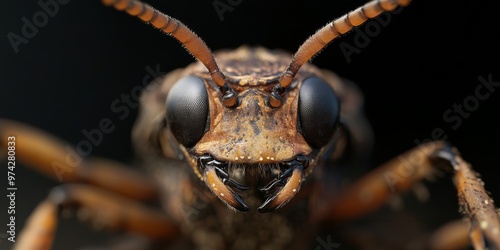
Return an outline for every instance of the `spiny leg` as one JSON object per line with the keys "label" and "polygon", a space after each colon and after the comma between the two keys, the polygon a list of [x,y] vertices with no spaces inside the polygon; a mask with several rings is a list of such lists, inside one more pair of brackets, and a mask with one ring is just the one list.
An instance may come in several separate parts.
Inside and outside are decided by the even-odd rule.
{"label": "spiny leg", "polygon": [[461,210],[464,216],[470,219],[471,223],[471,233],[470,235],[472,243],[475,249],[485,249],[485,246],[494,246],[494,249],[500,249],[500,216],[491,198],[488,194],[484,187],[484,183],[476,172],[472,169],[470,164],[462,159],[459,155],[454,154],[450,154],[448,157],[455,171],[454,181],[457,188]]}
{"label": "spiny leg", "polygon": [[8,120],[0,119],[0,148],[6,148],[8,143],[6,139],[10,136],[16,136],[16,159],[35,169],[43,174],[61,182],[77,182],[88,183],[126,196],[134,199],[145,200],[155,200],[158,196],[158,191],[157,187],[152,180],[133,171],[128,167],[118,162],[107,159],[97,158],[93,157],[84,159],[71,147],[60,140],[44,132],[27,125],[21,123]]}
{"label": "spiny leg", "polygon": [[163,242],[167,242],[175,239],[180,233],[179,227],[169,219],[161,211],[150,208],[134,200],[91,186],[83,184],[68,184],[54,188],[48,198],[37,207],[28,220],[27,224],[20,234],[19,239],[14,246],[14,250],[34,249],[38,249],[42,250],[51,248],[55,233],[58,217],[61,211],[68,209],[77,209],[81,215],[85,215],[83,219],[88,220],[94,224],[94,226],[104,228],[111,230],[120,230],[140,234],[154,241]]}
{"label": "spiny leg", "polygon": [[368,174],[348,188],[319,211],[313,215],[313,221],[320,223],[326,221],[343,221],[358,218],[375,210],[385,203],[394,193],[402,193],[407,191],[432,173],[443,162],[448,166],[453,166],[455,183],[458,193],[460,205],[465,217],[471,220],[471,241],[475,249],[484,249],[486,242],[500,250],[500,217],[496,210],[492,200],[487,193],[483,186],[484,184],[473,170],[469,164],[463,160],[456,149],[452,149],[449,145],[443,142],[431,142],[419,146],[391,160]]}
{"label": "spiny leg", "polygon": [[316,214],[317,218],[335,220],[335,221],[350,220],[357,218],[374,211],[387,202],[387,201],[393,194],[400,193],[407,191],[414,185],[433,173],[436,164],[440,162],[438,159],[430,158],[429,156],[444,148],[445,143],[431,143],[421,145],[417,148],[408,151],[389,161],[367,174],[345,189],[320,212]]}

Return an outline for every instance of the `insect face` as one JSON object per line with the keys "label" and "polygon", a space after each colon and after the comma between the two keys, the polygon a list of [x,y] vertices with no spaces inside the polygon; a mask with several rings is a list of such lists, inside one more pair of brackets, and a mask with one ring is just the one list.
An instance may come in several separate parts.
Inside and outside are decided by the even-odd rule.
{"label": "insect face", "polygon": [[[230,167],[237,166],[244,169],[260,168],[277,175],[266,186],[259,189],[267,194],[267,198],[259,208],[261,212],[271,211],[284,205],[299,191],[306,173],[310,172],[335,131],[340,111],[339,102],[326,82],[322,81],[316,67],[304,67],[308,61],[330,42],[341,35],[386,11],[391,11],[400,5],[406,6],[410,1],[390,2],[371,2],[326,25],[303,43],[293,57],[280,53],[273,53],[260,48],[254,49],[243,47],[230,53],[214,55],[202,40],[181,22],[159,11],[144,3],[136,1],[104,1],[103,3],[137,17],[178,40],[200,63],[199,67],[194,66],[185,71],[184,76],[195,76],[199,78],[183,79],[191,93],[183,93],[183,86],[175,87],[173,92],[167,98],[165,115],[170,131],[180,144],[179,148],[187,159],[194,171],[205,183],[212,192],[230,207],[242,211],[248,210],[250,206],[232,189],[245,190],[250,188],[236,182],[229,171]],[[207,94],[203,90],[203,84],[207,90]],[[183,115],[188,115],[184,121]],[[304,90],[300,89],[304,83]]]}
{"label": "insect face", "polygon": [[181,145],[180,147],[195,172],[218,197],[232,208],[242,211],[248,210],[249,206],[232,188],[242,191],[251,188],[238,183],[266,184],[261,189],[268,197],[258,211],[270,211],[287,203],[299,190],[306,173],[311,171],[321,154],[321,149],[330,142],[339,120],[340,104],[333,90],[325,81],[306,70],[286,89],[281,107],[273,107],[268,102],[278,83],[279,74],[275,72],[270,75],[264,73],[256,74],[249,71],[255,71],[257,65],[265,64],[263,58],[270,59],[268,68],[286,68],[286,61],[270,51],[241,47],[236,54],[240,56],[228,60],[226,54],[219,54],[223,62],[220,67],[227,72],[234,72],[231,65],[237,65],[242,69],[236,75],[228,74],[230,85],[237,95],[238,103],[235,107],[228,107],[223,104],[220,89],[205,75],[182,77],[171,89],[166,99],[166,111],[167,127]]}
{"label": "insect face", "polygon": [[[211,53],[191,54],[201,61],[171,82],[167,91],[150,80],[187,64],[177,43],[162,37],[129,17],[106,10],[97,0],[92,3],[61,5],[49,19],[48,26],[32,30],[36,37],[27,37],[33,17],[42,17],[47,9],[34,2],[29,10],[23,3],[21,12],[9,10],[6,34],[15,33],[30,42],[15,45],[21,51],[13,53],[12,43],[6,46],[5,82],[2,86],[3,115],[30,123],[63,137],[75,146],[78,154],[68,154],[63,144],[60,177],[53,184],[21,167],[16,168],[20,190],[16,199],[16,230],[26,226],[25,218],[46,195],[47,186],[69,181],[77,168],[74,164],[76,157],[104,156],[130,162],[132,154],[129,144],[130,131],[135,113],[140,109],[138,126],[134,127],[133,147],[144,162],[136,165],[149,170],[163,195],[154,204],[162,203],[165,214],[174,218],[184,235],[165,234],[162,238],[196,241],[195,245],[205,249],[218,242],[229,249],[246,248],[249,244],[268,249],[288,249],[304,239],[314,248],[346,247],[392,249],[378,242],[381,231],[388,236],[386,241],[397,250],[410,241],[399,235],[408,232],[421,243],[420,235],[412,231],[411,221],[401,220],[398,213],[369,216],[369,220],[382,222],[361,227],[352,234],[363,238],[352,240],[340,224],[317,212],[322,205],[335,210],[332,214],[344,220],[352,210],[370,212],[365,202],[374,196],[342,192],[336,185],[359,181],[361,190],[376,190],[370,180],[378,176],[382,178],[378,187],[387,189],[391,199],[400,194],[394,187],[407,183],[422,165],[400,166],[362,180],[357,174],[383,162],[409,146],[432,140],[449,139],[478,167],[487,186],[497,179],[491,171],[498,163],[498,122],[495,105],[498,82],[497,75],[488,60],[498,47],[492,38],[493,8],[485,5],[417,1],[404,12],[393,11],[367,22],[330,44],[326,55],[314,58],[314,63],[358,84],[365,95],[368,118],[373,125],[377,144],[369,165],[348,153],[355,161],[336,162],[345,152],[330,155],[330,148],[341,148],[334,142],[345,130],[364,154],[372,145],[362,139],[371,132],[364,119],[349,119],[349,111],[358,109],[361,98],[349,96],[335,85],[330,90],[331,80],[307,63],[310,56],[299,53],[298,71],[288,75],[282,85],[278,83],[293,57],[266,50],[253,52],[261,58],[244,57],[247,49],[233,50],[234,46],[257,43],[269,48],[282,48],[295,53],[299,44],[332,17],[338,17],[366,1],[353,1],[333,9],[299,1],[275,2],[241,1],[241,5],[225,14],[225,22],[220,22],[211,8],[213,2],[197,3],[182,2],[156,3],[156,8],[177,17],[198,32],[212,49],[230,48],[233,53],[214,53],[219,69],[209,59]],[[429,184],[431,201],[425,204],[406,202],[404,211],[415,211],[416,220],[437,225],[458,218],[455,190],[446,181]],[[180,42],[195,41],[175,19],[163,24],[164,18],[139,4],[121,0],[107,1],[174,36],[181,34]],[[69,249],[89,244],[87,228],[71,220],[72,226],[61,225],[62,237],[56,234],[55,249]],[[111,199],[115,205],[95,205],[97,213],[115,215],[137,203],[143,204],[142,199],[122,203]],[[345,31],[341,25],[356,24],[360,21],[341,19],[326,28],[331,31],[326,38]],[[119,220],[120,226],[135,224],[151,230],[151,222],[124,216]],[[324,234],[309,231],[316,226],[312,218],[335,227]],[[363,9],[369,14],[393,1],[383,1]],[[108,182],[119,175],[111,172],[95,176]],[[247,213],[228,213],[225,204],[240,211],[253,210]],[[118,189],[135,186],[119,178]],[[289,205],[272,213],[258,214],[254,209],[264,212],[279,208],[290,201]],[[390,220],[398,221],[405,230],[393,229]],[[18,136],[20,149],[31,141]],[[343,206],[357,196],[364,199],[349,206]],[[101,242],[109,236],[100,231],[95,236]],[[307,44],[320,41],[327,43],[324,36],[318,36]],[[479,208],[493,203],[481,199]],[[366,241],[366,235],[374,235],[377,241]],[[414,161],[422,157],[397,157]],[[351,12],[350,17],[359,17],[361,12]],[[48,172],[54,173],[53,165],[47,165]],[[157,95],[144,96],[149,92],[162,92]],[[184,46],[187,50],[204,46]],[[157,151],[163,151],[159,163]],[[480,219],[475,225],[486,226]],[[149,215],[155,208],[140,214]],[[337,207],[348,207],[339,213]]]}

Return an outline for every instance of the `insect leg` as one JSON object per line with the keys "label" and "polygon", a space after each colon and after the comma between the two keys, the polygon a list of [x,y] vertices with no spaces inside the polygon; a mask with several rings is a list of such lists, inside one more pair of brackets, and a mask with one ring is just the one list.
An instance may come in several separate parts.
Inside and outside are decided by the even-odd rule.
{"label": "insect leg", "polygon": [[0,119],[0,148],[6,148],[8,144],[7,138],[14,135],[16,139],[16,159],[35,169],[43,174],[61,182],[77,182],[88,183],[129,197],[134,199],[145,200],[152,200],[158,198],[157,188],[154,183],[148,178],[133,171],[128,167],[118,162],[107,159],[103,159],[94,157],[83,159],[72,147],[58,139],[44,132],[24,124],[8,120]]}
{"label": "insect leg", "polygon": [[482,247],[488,244],[495,246],[500,250],[500,216],[497,212],[492,200],[484,188],[484,184],[475,171],[471,168],[470,164],[463,160],[456,149],[443,142],[431,142],[419,146],[395,158],[376,169],[349,187],[336,198],[330,201],[324,209],[314,215],[314,219],[320,221],[324,220],[337,221],[354,219],[362,216],[378,208],[383,204],[395,193],[403,193],[428,176],[436,169],[441,166],[452,166],[455,185],[458,192],[459,202],[463,216],[471,220],[471,231],[470,235],[473,246],[477,249],[483,249]]}
{"label": "insect leg", "polygon": [[442,226],[434,232],[428,241],[428,248],[431,249],[451,250],[454,249],[465,249],[470,246],[471,242],[468,236],[470,229],[470,223],[466,221],[460,220],[449,222]]}
{"label": "insect leg", "polygon": [[459,155],[452,152],[442,151],[440,157],[449,160],[455,171],[454,182],[458,191],[459,203],[463,216],[471,220],[471,227],[470,238],[475,249],[483,249],[493,247],[493,249],[500,249],[500,215],[494,204],[492,199],[484,187],[484,183],[476,172],[472,169],[470,164],[462,159]]}
{"label": "insect leg", "polygon": [[137,233],[145,236],[151,239],[164,242],[174,239],[178,236],[180,232],[178,226],[169,219],[161,211],[150,208],[141,203],[108,191],[99,188],[84,184],[66,184],[53,189],[48,198],[38,206],[28,220],[27,224],[20,234],[19,239],[15,244],[14,249],[50,249],[53,241],[59,214],[65,209],[75,209],[79,212],[81,219],[87,220],[94,224],[94,226],[104,228],[111,230],[120,230]]}

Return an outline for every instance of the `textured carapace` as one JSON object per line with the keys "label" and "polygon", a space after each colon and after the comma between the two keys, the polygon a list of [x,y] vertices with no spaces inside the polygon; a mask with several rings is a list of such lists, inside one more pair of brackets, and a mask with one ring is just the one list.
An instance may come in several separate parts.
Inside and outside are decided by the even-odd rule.
{"label": "textured carapace", "polygon": [[[292,199],[299,190],[305,177],[329,148],[335,146],[335,135],[340,119],[340,102],[336,94],[314,67],[303,67],[307,61],[334,39],[385,11],[409,4],[410,0],[380,0],[370,2],[348,14],[327,24],[302,44],[294,56],[274,54],[256,49],[243,48],[218,57],[218,66],[211,51],[202,40],[179,21],[159,12],[148,5],[134,0],[103,0],[106,5],[111,5],[141,19],[180,41],[184,46],[208,71],[201,69],[193,69],[173,86],[167,98],[165,116],[167,128],[179,143],[178,147],[199,178],[203,180],[210,190],[231,208],[246,212],[250,208],[234,189],[241,191],[251,188],[238,183],[243,182],[259,183],[247,178],[265,179],[267,175],[274,176],[265,187],[260,189],[267,197],[259,211],[264,212],[281,207]],[[236,178],[233,169],[240,169],[240,176]]]}

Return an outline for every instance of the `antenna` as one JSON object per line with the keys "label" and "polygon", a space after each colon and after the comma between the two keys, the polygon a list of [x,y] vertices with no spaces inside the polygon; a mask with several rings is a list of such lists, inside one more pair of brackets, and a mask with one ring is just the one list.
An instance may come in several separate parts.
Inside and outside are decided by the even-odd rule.
{"label": "antenna", "polygon": [[135,0],[102,0],[103,4],[107,6],[112,6],[117,10],[127,12],[129,15],[137,17],[143,21],[150,24],[159,29],[164,33],[177,39],[189,53],[202,63],[207,68],[212,79],[219,87],[223,95],[222,99],[223,103],[226,107],[235,107],[238,103],[237,95],[236,94],[229,85],[224,74],[220,71],[218,66],[211,51],[200,37],[199,37],[185,25],[178,20],[160,12],[148,4]]}
{"label": "antenna", "polygon": [[311,59],[315,55],[319,53],[326,46],[341,35],[346,33],[353,28],[361,25],[367,20],[375,17],[385,11],[391,11],[400,6],[407,6],[412,0],[374,0],[327,24],[306,40],[299,48],[293,57],[291,62],[287,68],[282,74],[278,83],[271,94],[269,101],[270,105],[275,108],[280,107],[283,103],[283,96],[285,92],[285,88],[290,85],[301,66]]}

